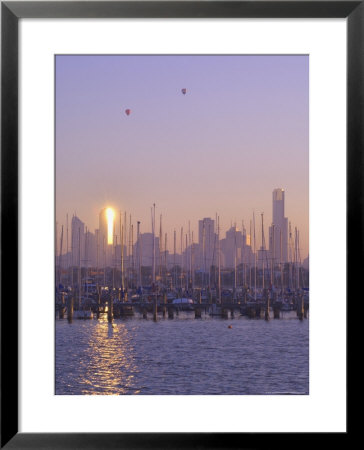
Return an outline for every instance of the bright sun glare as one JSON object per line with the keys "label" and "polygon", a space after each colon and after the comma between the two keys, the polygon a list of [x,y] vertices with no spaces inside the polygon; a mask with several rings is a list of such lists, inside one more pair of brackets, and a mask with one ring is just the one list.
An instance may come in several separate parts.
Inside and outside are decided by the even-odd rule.
{"label": "bright sun glare", "polygon": [[114,216],[114,212],[112,208],[107,208],[106,213],[107,220],[108,234],[108,243],[109,245],[113,243],[113,228]]}

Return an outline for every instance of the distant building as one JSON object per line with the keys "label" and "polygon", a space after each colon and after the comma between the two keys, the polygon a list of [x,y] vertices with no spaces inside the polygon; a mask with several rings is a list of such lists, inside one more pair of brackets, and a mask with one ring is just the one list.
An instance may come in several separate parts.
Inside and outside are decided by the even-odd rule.
{"label": "distant building", "polygon": [[[137,241],[134,246],[133,258],[135,266],[135,268],[137,264],[137,260],[141,260],[140,261],[141,266],[153,266],[153,233],[141,233]],[[159,265],[159,237],[155,237],[154,245],[154,249],[155,267],[157,268]],[[163,253],[161,256],[163,262]],[[138,252],[140,252],[140,256],[138,256]]]}
{"label": "distant building", "polygon": [[85,234],[85,250],[84,261],[83,265],[87,267],[96,267],[97,263],[97,246],[96,235],[88,230],[87,230]]}
{"label": "distant building", "polygon": [[273,190],[272,219],[272,224],[269,230],[269,250],[276,264],[281,262],[284,263],[288,261],[288,220],[285,216],[285,193],[284,189],[278,188]]}
{"label": "distant building", "polygon": [[217,234],[215,230],[215,221],[210,218],[205,218],[199,221],[199,230],[198,251],[196,265],[202,270],[208,272],[211,265],[217,265]]}
{"label": "distant building", "polygon": [[71,266],[81,266],[84,258],[85,248],[85,225],[78,217],[74,215],[71,222]]}
{"label": "distant building", "polygon": [[236,226],[232,226],[226,233],[226,238],[220,241],[220,245],[222,256],[222,262],[223,267],[228,268],[232,268],[241,263],[242,257],[242,250],[246,243],[246,235],[241,232]]}

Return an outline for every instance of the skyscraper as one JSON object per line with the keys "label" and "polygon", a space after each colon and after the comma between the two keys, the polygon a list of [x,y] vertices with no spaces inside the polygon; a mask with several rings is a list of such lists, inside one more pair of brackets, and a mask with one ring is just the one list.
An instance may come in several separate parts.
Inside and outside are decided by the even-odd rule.
{"label": "skyscraper", "polygon": [[205,218],[199,221],[199,265],[201,270],[209,271],[211,265],[216,265],[216,244],[217,235],[215,231],[215,221],[210,218]]}
{"label": "skyscraper", "polygon": [[272,219],[272,224],[269,230],[269,247],[270,253],[274,259],[275,263],[287,262],[288,258],[288,220],[285,216],[285,191],[281,187],[273,190]]}
{"label": "skyscraper", "polygon": [[71,246],[72,262],[72,266],[77,266],[82,265],[84,257],[85,244],[84,246],[85,239],[84,224],[78,217],[74,215],[71,222]]}

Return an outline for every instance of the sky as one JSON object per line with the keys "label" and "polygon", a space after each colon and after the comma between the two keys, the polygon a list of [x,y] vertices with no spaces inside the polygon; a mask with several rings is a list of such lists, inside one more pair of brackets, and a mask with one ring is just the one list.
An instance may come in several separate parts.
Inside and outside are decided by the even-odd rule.
{"label": "sky", "polygon": [[[169,248],[173,243],[173,230],[188,229],[189,222],[197,241],[199,219],[220,216],[220,238],[235,222],[240,230],[243,222],[248,231],[254,212],[256,217],[263,213],[267,232],[272,220],[272,191],[276,188],[285,188],[285,216],[300,232],[300,249],[302,259],[308,255],[309,193],[309,57],[301,55],[57,55],[56,61],[56,220],[59,227],[66,224],[66,215],[76,214],[92,232],[98,227],[98,214],[103,207],[113,207],[118,218],[120,211],[131,214],[133,223],[141,222],[141,232],[151,232],[151,206],[156,205],[156,228],[159,233],[159,216],[163,221],[163,234],[168,233]],[[125,112],[126,108],[131,110],[129,117]],[[180,91],[187,88],[186,96]]]}

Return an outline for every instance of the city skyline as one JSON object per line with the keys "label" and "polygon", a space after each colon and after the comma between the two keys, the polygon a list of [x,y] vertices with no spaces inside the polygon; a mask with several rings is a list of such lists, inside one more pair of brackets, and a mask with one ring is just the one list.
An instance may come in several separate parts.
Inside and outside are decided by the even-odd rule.
{"label": "city skyline", "polygon": [[[99,214],[99,228],[92,233],[85,223],[74,214],[71,220],[71,235],[67,228],[62,227],[61,235],[56,231],[58,245],[56,249],[57,256],[62,255],[61,265],[65,267],[76,266],[105,267],[120,266],[122,260],[130,266],[163,266],[183,265],[187,267],[192,264],[204,272],[208,272],[211,266],[217,266],[220,254],[222,267],[232,267],[243,263],[251,266],[255,264],[254,254],[257,255],[257,263],[261,265],[263,260],[268,259],[279,265],[288,262],[303,262],[307,259],[301,254],[300,239],[300,231],[285,216],[285,193],[283,188],[273,189],[272,216],[272,225],[264,226],[264,216],[253,217],[246,228],[243,223],[241,229],[235,224],[231,224],[230,229],[222,230],[220,226],[220,218],[203,218],[198,221],[198,236],[194,236],[189,223],[189,229],[175,229],[169,233],[164,230],[161,216],[158,224],[155,220],[154,207],[152,213],[154,236],[154,248],[153,244],[153,231],[142,232],[139,221],[132,223],[130,218],[120,213],[119,218],[108,208],[103,208]],[[173,245],[167,246],[168,242],[173,241]],[[268,227],[269,235],[265,235]],[[308,259],[305,264],[308,268]]]}
{"label": "city skyline", "polygon": [[[270,192],[277,187],[285,188],[287,218],[300,229],[302,260],[308,255],[308,56],[146,56],[56,56],[56,219],[59,228],[66,225],[66,213],[71,218],[74,211],[92,232],[99,227],[99,213],[102,208],[113,207],[118,221],[119,210],[131,214],[134,227],[139,220],[143,234],[152,231],[150,209],[155,202],[158,227],[159,215],[163,215],[163,229],[169,233],[168,246],[171,251],[173,229],[188,229],[189,223],[196,239],[199,233],[198,221],[205,217],[215,219],[216,213],[220,218],[220,229],[226,231],[235,223],[240,229],[243,220],[247,229],[254,210],[256,218],[264,211],[267,247],[269,242],[268,228],[272,221]],[[130,108],[130,115],[124,112]]]}

